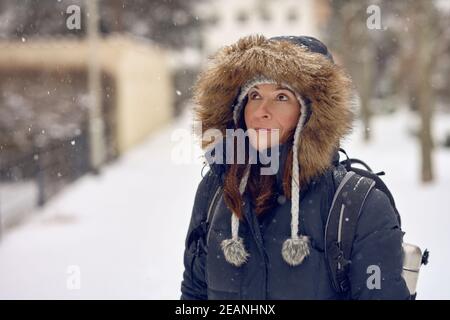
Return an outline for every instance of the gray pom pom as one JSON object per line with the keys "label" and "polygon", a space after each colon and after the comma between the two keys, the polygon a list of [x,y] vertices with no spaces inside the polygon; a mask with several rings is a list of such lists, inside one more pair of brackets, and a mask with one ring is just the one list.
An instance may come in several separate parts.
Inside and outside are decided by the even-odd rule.
{"label": "gray pom pom", "polygon": [[243,238],[239,238],[237,239],[226,239],[222,241],[221,245],[226,261],[233,265],[238,267],[247,262],[247,259],[249,256],[243,244]]}
{"label": "gray pom pom", "polygon": [[301,264],[306,257],[310,254],[309,245],[309,238],[305,236],[301,236],[297,239],[293,239],[291,238],[286,240],[283,244],[282,251],[282,255],[284,259],[289,265],[296,266]]}

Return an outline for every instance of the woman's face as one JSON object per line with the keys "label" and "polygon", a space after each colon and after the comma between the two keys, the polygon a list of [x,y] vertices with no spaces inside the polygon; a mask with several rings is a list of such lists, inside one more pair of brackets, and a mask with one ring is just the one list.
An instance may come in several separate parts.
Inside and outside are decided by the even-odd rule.
{"label": "woman's face", "polygon": [[[253,130],[248,130],[250,142],[255,149],[262,150],[272,147],[285,142],[291,131],[295,129],[300,115],[300,105],[294,93],[288,89],[274,84],[261,84],[251,88],[248,93],[248,100],[244,110],[245,121],[247,129],[255,129]],[[277,132],[279,139],[276,139]]]}

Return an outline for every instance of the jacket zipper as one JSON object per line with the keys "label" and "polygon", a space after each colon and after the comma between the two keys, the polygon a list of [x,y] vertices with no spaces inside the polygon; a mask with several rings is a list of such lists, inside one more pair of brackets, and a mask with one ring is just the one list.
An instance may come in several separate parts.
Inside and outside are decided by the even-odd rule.
{"label": "jacket zipper", "polygon": [[267,280],[268,272],[268,259],[266,251],[265,252],[262,236],[262,234],[257,217],[251,212],[251,208],[249,204],[248,212],[247,210],[244,215],[247,219],[251,233],[257,245],[259,251],[261,255],[264,262],[264,276],[263,274],[264,282],[264,291],[263,295],[264,295],[262,299],[267,299],[267,292],[268,278]]}

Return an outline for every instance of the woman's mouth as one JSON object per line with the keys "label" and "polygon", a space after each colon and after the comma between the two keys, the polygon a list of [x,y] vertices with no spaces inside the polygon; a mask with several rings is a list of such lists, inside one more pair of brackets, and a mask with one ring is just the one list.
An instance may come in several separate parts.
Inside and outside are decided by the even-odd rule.
{"label": "woman's mouth", "polygon": [[260,131],[260,130],[267,131],[275,130],[277,129],[271,128],[254,128],[255,130]]}

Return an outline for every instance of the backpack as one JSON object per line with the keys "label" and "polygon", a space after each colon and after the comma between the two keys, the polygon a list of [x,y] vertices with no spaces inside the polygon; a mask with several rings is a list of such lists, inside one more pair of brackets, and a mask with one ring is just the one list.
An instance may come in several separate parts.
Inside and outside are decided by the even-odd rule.
{"label": "backpack", "polygon": [[[391,205],[395,212],[400,228],[401,226],[401,220],[400,215],[396,207],[392,194],[379,176],[385,175],[384,171],[375,174],[368,165],[359,159],[350,159],[345,151],[341,148],[338,150],[345,154],[347,159],[340,162],[340,166],[344,166],[345,170],[334,170],[333,175],[334,181],[337,186],[329,213],[325,229],[325,252],[331,283],[336,291],[343,294],[348,293],[350,289],[349,281],[347,276],[351,259],[352,246],[356,231],[357,221],[369,192],[374,188],[376,188],[386,194],[390,201]],[[427,265],[429,253],[427,249],[422,255],[420,248],[411,244],[403,243],[403,276],[410,292],[410,300],[416,299],[416,287],[419,269],[422,264]],[[352,164],[361,164],[366,169],[362,169],[352,166]]]}
{"label": "backpack", "polygon": [[[347,276],[351,262],[351,252],[357,224],[358,218],[369,192],[375,187],[386,194],[395,212],[400,228],[401,226],[401,219],[391,193],[379,176],[385,175],[384,171],[376,173],[364,162],[358,159],[350,159],[344,149],[338,148],[348,158],[340,162],[338,167],[333,172],[333,179],[335,187],[334,197],[329,211],[324,235],[325,253],[330,280],[335,291],[343,295],[348,294],[350,289],[349,281]],[[416,296],[415,290],[419,269],[422,264],[427,265],[429,253],[427,249],[423,254],[419,247],[411,244],[403,243],[403,271],[402,275],[406,282],[411,295],[410,299],[414,300]],[[197,251],[202,247],[199,242],[209,231],[209,225],[222,188],[220,179],[212,179],[208,187],[209,199],[207,214],[196,228],[194,228],[188,239],[188,247],[193,241],[197,241],[196,245]],[[351,164],[361,164],[365,169],[357,168]],[[212,174],[210,170],[207,174]],[[345,219],[346,224],[342,223]]]}

